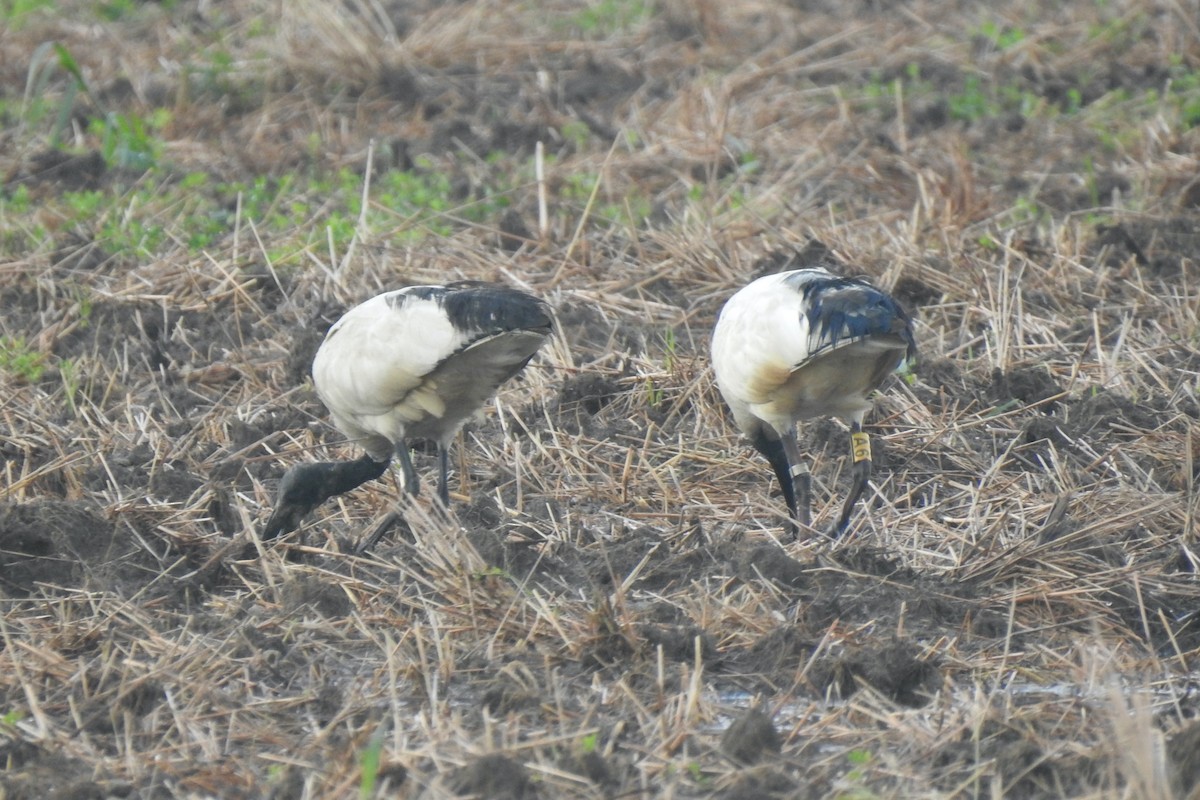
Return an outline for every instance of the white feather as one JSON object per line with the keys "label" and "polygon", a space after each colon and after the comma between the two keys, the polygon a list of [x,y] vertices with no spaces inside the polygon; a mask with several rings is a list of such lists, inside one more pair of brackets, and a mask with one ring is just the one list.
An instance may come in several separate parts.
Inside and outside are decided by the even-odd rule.
{"label": "white feather", "polygon": [[764,421],[781,433],[790,430],[798,419],[828,415],[860,420],[871,405],[868,397],[878,384],[881,363],[885,364],[883,375],[895,368],[906,350],[906,341],[896,336],[843,337],[837,340],[811,331],[806,287],[837,278],[821,268],[774,274],[756,280],[732,296],[720,314],[712,339],[712,362],[718,386],[741,430],[752,435]]}
{"label": "white feather", "polygon": [[388,459],[395,444],[409,437],[430,438],[445,444],[492,393],[528,359],[545,340],[545,331],[489,331],[457,327],[438,300],[413,292],[427,287],[411,287],[375,297],[350,310],[330,329],[313,362],[313,377],[317,393],[330,411],[334,424],[352,439],[358,440],[374,459]]}

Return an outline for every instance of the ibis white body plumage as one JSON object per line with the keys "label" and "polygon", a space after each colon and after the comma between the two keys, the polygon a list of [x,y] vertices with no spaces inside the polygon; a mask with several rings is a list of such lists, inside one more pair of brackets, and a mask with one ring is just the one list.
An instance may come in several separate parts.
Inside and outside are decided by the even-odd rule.
{"label": "ibis white body plumage", "polygon": [[796,424],[800,419],[835,415],[850,423],[855,461],[855,484],[834,530],[840,534],[870,474],[869,443],[860,427],[871,404],[870,395],[901,362],[915,353],[911,321],[892,297],[861,280],[838,277],[819,267],[769,275],[755,280],[730,298],[721,312],[712,337],[712,361],[717,384],[739,428],[769,461],[778,476],[794,522],[809,525],[809,476],[796,442]]}
{"label": "ibis white body plumage", "polygon": [[[403,289],[379,295],[350,310],[330,329],[314,360],[312,371],[317,394],[329,410],[336,427],[363,447],[375,460],[388,460],[398,443],[410,438],[428,439],[445,445],[503,382],[520,370],[544,342],[549,332],[549,314],[541,303],[511,290],[452,287],[462,302],[456,308],[446,287],[422,287]],[[484,302],[496,304],[494,313],[480,312]]]}
{"label": "ibis white body plumage", "polygon": [[[268,538],[295,527],[303,516],[321,502],[380,475],[394,456],[400,462],[405,492],[416,495],[420,485],[408,452],[410,438],[437,442],[440,468],[438,497],[448,505],[447,448],[461,427],[501,385],[524,367],[549,336],[552,325],[548,306],[530,295],[498,285],[467,282],[441,286],[415,286],[381,294],[351,309],[330,328],[313,361],[313,380],[318,395],[329,410],[334,425],[366,451],[366,456],[354,462],[326,462],[294,466],[282,479],[277,506],[263,533]],[[382,525],[364,546],[374,541],[384,531]]]}

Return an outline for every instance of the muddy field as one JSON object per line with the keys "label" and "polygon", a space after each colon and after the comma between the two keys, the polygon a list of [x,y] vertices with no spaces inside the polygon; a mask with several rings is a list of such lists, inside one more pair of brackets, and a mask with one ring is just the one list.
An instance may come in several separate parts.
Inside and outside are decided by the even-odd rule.
{"label": "muddy field", "polygon": [[[28,2],[0,3],[0,607],[0,798],[71,798],[1134,798],[1200,797],[1200,546],[1196,532],[1200,415],[1200,4],[1182,2],[936,3],[597,0],[593,2]],[[415,452],[426,491],[406,509],[406,528],[363,556],[353,546],[400,497],[395,474],[324,505],[283,542],[257,537],[287,466],[360,454],[329,425],[307,372],[324,331],[347,308],[386,288],[466,278],[501,281],[542,295],[556,312],[556,337],[461,435],[452,453],[452,523],[432,514],[433,449]],[[789,539],[770,468],[737,434],[714,387],[705,354],[723,300],[757,275],[818,262],[889,288],[915,317],[920,361],[887,382],[867,423],[875,444],[873,481],[846,537]],[[848,436],[840,421],[812,420],[800,433],[814,473],[816,524],[829,525],[847,486]]]}

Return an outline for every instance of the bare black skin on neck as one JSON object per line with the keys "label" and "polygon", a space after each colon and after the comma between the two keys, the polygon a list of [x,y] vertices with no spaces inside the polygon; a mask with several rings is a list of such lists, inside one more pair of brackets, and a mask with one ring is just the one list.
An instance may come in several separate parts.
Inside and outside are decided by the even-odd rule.
{"label": "bare black skin on neck", "polygon": [[269,540],[296,529],[304,517],[319,505],[332,497],[349,491],[370,480],[380,477],[386,470],[390,461],[379,462],[366,455],[352,461],[322,462],[299,464],[289,469],[282,478],[279,486],[276,507],[263,529],[262,539]]}

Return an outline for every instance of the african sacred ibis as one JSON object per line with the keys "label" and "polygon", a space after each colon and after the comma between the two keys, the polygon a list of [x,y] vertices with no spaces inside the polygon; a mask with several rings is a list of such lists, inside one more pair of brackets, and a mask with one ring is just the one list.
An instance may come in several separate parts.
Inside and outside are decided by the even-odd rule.
{"label": "african sacred ibis", "polygon": [[[437,494],[444,507],[449,507],[447,447],[464,423],[506,381],[522,369],[551,334],[552,325],[549,307],[537,298],[504,286],[471,281],[439,285],[413,286],[381,294],[351,309],[331,327],[313,359],[312,372],[317,394],[329,410],[335,426],[367,452],[357,460],[298,464],[287,471],[280,482],[276,506],[261,535],[268,539],[296,528],[304,516],[324,501],[382,475],[393,456],[400,462],[403,491],[415,496],[420,484],[409,454],[410,437],[436,441],[440,469]],[[400,517],[394,511],[358,549],[368,547]]]}
{"label": "african sacred ibis", "polygon": [[760,277],[733,295],[721,311],[711,342],[712,361],[718,388],[731,409],[736,424],[771,465],[779,481],[792,518],[792,530],[810,525],[810,475],[795,438],[797,420],[828,415],[842,417],[851,426],[852,487],[831,533],[836,536],[844,531],[854,506],[869,480],[871,469],[870,442],[861,425],[871,403],[868,397],[901,362],[916,356],[911,320],[893,298],[862,280],[835,276],[823,268],[808,268]]}

